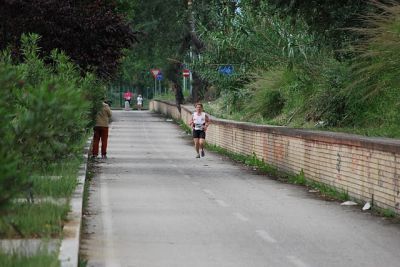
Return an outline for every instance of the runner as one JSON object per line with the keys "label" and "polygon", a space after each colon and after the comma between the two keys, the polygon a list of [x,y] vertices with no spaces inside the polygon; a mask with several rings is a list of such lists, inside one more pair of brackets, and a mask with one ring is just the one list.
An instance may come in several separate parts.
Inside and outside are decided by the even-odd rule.
{"label": "runner", "polygon": [[206,136],[206,132],[207,128],[210,123],[210,120],[208,114],[206,114],[203,110],[203,106],[201,103],[197,103],[195,106],[196,111],[194,112],[190,121],[189,120],[189,125],[192,127],[193,131],[193,139],[195,147],[196,153],[196,158],[200,158],[200,153],[203,158],[205,156],[204,147],[205,140]]}

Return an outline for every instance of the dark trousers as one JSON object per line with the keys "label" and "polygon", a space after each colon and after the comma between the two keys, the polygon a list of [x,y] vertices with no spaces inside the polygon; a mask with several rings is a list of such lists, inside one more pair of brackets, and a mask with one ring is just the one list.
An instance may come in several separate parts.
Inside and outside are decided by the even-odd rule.
{"label": "dark trousers", "polygon": [[99,143],[101,139],[101,155],[106,155],[107,153],[108,132],[109,128],[107,127],[101,127],[98,126],[94,127],[94,132],[93,145],[92,154],[93,156],[97,156],[99,151]]}

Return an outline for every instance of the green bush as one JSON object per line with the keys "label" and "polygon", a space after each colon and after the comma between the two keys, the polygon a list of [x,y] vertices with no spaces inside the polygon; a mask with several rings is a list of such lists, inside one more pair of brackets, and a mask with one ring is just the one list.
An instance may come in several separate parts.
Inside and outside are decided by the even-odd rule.
{"label": "green bush", "polygon": [[0,61],[0,118],[2,118],[2,125],[0,128],[0,209],[5,207],[14,194],[27,188],[29,184],[26,166],[24,159],[15,151],[14,146],[16,143],[14,128],[12,123],[14,114],[16,113],[16,105],[10,105],[11,102],[15,102],[15,95],[13,94],[13,90],[18,83],[18,75],[15,69]]}
{"label": "green bush", "polygon": [[[252,118],[256,118],[261,115],[261,119],[266,119],[269,124],[274,123],[273,119],[282,113],[287,112],[295,106],[300,105],[297,103],[292,103],[288,100],[292,99],[291,96],[296,94],[300,95],[300,89],[297,78],[292,70],[273,69],[273,70],[266,71],[255,78],[253,82],[247,85],[246,89],[252,93],[248,98],[246,107],[245,108],[245,114],[244,119],[248,120]],[[298,101],[302,99],[298,97],[293,99]],[[261,122],[256,120],[255,122]]]}
{"label": "green bush", "polygon": [[31,175],[40,173],[50,165],[62,161],[67,158],[80,157],[82,149],[83,140],[87,135],[87,131],[101,102],[99,97],[104,89],[91,73],[82,78],[79,71],[62,52],[54,50],[50,58],[46,58],[47,65],[39,56],[39,49],[36,45],[39,39],[38,34],[22,35],[23,62],[13,65],[10,54],[6,51],[2,52],[0,58],[0,116],[2,120],[2,127],[0,127],[0,208],[6,206],[13,195],[26,190],[32,186],[32,181],[29,181],[27,174]]}
{"label": "green bush", "polygon": [[336,60],[331,57],[325,57],[325,59],[320,59],[321,63],[315,64],[319,67],[315,71],[311,72],[310,76],[314,77],[313,86],[313,92],[309,98],[309,102],[305,118],[305,120],[315,122],[321,122],[320,126],[332,126],[334,127],[342,125],[344,119],[347,118],[349,111],[349,100],[350,96],[344,89],[349,81],[350,79],[350,70],[347,63],[343,63]]}
{"label": "green bush", "polygon": [[74,155],[81,144],[81,140],[85,134],[85,129],[89,123],[89,102],[85,99],[83,89],[81,85],[82,78],[76,68],[63,53],[53,51],[51,59],[54,63],[52,68],[45,65],[38,55],[38,50],[34,42],[36,35],[22,37],[23,48],[25,57],[24,62],[16,67],[21,74],[20,78],[22,84],[19,88],[15,88],[15,100],[9,105],[16,105],[18,111],[14,114],[13,123],[16,143],[14,149],[18,151],[22,157],[30,159],[34,166],[45,166],[50,163]]}

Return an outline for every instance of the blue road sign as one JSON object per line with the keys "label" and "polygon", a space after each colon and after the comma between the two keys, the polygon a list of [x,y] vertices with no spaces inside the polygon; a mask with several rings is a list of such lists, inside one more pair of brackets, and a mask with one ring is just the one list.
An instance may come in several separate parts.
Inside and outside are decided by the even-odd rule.
{"label": "blue road sign", "polygon": [[157,74],[156,79],[156,80],[160,80],[158,81],[163,80],[163,76],[161,72]]}
{"label": "blue road sign", "polygon": [[233,66],[231,65],[223,65],[218,68],[219,73],[223,74],[224,75],[229,75],[233,74],[234,70]]}

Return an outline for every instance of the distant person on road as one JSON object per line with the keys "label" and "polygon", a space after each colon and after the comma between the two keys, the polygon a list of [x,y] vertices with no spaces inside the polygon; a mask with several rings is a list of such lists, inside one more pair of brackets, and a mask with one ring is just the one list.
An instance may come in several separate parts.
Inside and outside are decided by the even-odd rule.
{"label": "distant person on road", "polygon": [[99,143],[101,139],[101,157],[104,159],[108,158],[107,157],[107,145],[108,141],[109,123],[112,116],[112,113],[109,105],[105,102],[102,103],[102,108],[99,112],[96,117],[96,123],[94,128],[94,132],[92,152],[92,158],[97,158],[99,150]]}
{"label": "distant person on road", "polygon": [[143,99],[140,93],[137,98],[137,109],[140,110],[142,109],[143,101]]}
{"label": "distant person on road", "polygon": [[130,91],[126,91],[124,94],[124,98],[125,110],[129,110],[131,104],[131,100],[133,96],[133,95]]}
{"label": "distant person on road", "polygon": [[189,124],[192,128],[193,139],[196,152],[196,158],[204,157],[205,156],[204,147],[207,129],[210,122],[209,116],[203,110],[203,105],[200,103],[196,103],[195,107],[195,111],[192,116],[191,121],[190,119]]}

